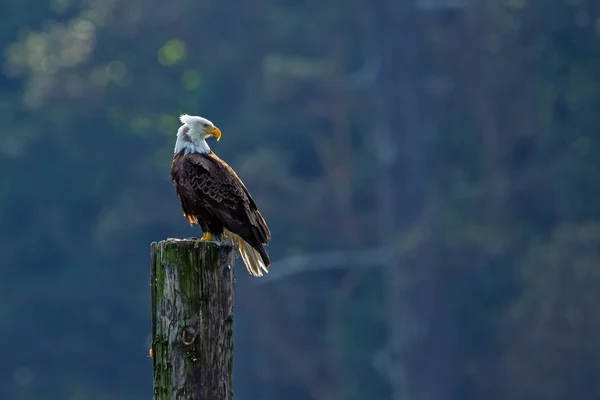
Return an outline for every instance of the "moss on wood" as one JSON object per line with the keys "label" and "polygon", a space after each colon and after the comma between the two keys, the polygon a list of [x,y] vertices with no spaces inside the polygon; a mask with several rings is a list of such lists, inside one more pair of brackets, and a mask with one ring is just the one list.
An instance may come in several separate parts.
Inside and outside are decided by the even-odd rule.
{"label": "moss on wood", "polygon": [[192,240],[171,239],[151,244],[152,339],[155,400],[232,400],[233,307],[233,291],[235,254],[232,247],[210,243],[198,243]]}

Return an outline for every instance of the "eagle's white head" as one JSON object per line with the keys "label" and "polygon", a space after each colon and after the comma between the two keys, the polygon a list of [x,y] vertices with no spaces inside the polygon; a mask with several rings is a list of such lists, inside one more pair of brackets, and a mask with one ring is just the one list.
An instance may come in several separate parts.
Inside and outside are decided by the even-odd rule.
{"label": "eagle's white head", "polygon": [[174,151],[175,155],[184,149],[186,154],[194,152],[199,153],[207,153],[211,151],[205,140],[211,136],[216,137],[218,141],[221,137],[221,131],[210,121],[202,117],[184,114],[180,116],[180,120],[183,125],[179,129],[177,133],[177,138]]}

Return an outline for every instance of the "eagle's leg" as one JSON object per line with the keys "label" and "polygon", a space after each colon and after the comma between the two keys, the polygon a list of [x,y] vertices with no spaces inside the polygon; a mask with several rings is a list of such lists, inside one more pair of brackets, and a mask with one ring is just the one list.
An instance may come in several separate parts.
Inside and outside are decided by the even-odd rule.
{"label": "eagle's leg", "polygon": [[202,238],[198,239],[197,241],[199,242],[203,242],[212,241],[212,233],[210,232],[204,232]]}

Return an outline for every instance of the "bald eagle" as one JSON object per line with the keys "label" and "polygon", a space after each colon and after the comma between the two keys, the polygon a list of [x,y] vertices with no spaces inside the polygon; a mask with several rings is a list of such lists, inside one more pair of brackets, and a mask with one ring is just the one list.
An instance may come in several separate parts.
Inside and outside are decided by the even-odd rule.
{"label": "bald eagle", "polygon": [[171,176],[181,203],[183,214],[191,226],[195,223],[201,227],[204,235],[198,241],[212,241],[214,236],[227,239],[236,246],[249,273],[254,276],[262,276],[267,270],[270,264],[269,256],[265,249],[271,237],[270,231],[247,188],[232,168],[222,160],[210,149],[205,139],[214,136],[218,141],[221,137],[221,132],[210,120],[197,116],[184,115],[179,118],[182,124],[178,130],[171,170]]}

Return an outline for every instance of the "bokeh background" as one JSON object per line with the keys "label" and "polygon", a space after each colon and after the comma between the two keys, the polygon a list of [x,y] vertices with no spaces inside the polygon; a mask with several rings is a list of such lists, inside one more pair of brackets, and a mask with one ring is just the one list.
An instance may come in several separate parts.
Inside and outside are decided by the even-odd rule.
{"label": "bokeh background", "polygon": [[168,174],[180,113],[206,116],[223,130],[223,139],[212,148],[238,171],[253,194],[272,230],[272,272],[263,280],[253,279],[237,264],[234,391],[237,400],[400,400],[591,399],[600,397],[600,133],[600,2],[589,0],[327,0],[1,0],[0,46],[3,50],[0,98],[0,398],[10,400],[130,400],[151,398],[149,244],[165,238],[199,236],[185,221]]}

